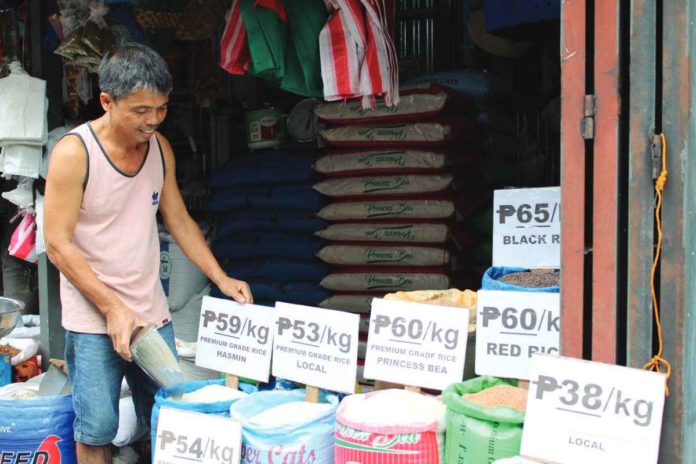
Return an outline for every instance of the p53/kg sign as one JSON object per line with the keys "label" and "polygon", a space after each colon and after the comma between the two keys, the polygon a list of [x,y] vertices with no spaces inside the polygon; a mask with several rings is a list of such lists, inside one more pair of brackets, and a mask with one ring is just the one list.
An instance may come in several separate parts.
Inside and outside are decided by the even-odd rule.
{"label": "p53/kg sign", "polygon": [[493,245],[493,266],[500,267],[548,268],[560,268],[560,230],[561,216],[560,187],[496,190],[494,194]]}
{"label": "p53/kg sign", "polygon": [[550,462],[561,462],[565,464],[614,464],[618,463],[657,464],[663,411],[665,398],[665,375],[658,373],[612,365],[567,358],[543,355],[537,355],[533,358],[521,453],[526,456]]}
{"label": "p53/kg sign", "polygon": [[482,290],[478,291],[477,315],[476,360],[475,372],[479,375],[487,375],[520,379],[529,379],[532,356],[536,353],[559,354],[560,342],[560,295],[555,293],[497,291]]}

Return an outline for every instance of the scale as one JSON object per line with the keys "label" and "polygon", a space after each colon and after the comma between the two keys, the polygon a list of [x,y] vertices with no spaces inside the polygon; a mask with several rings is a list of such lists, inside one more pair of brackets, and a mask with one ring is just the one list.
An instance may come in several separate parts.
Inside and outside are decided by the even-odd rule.
{"label": "scale", "polygon": [[11,333],[17,325],[21,317],[22,312],[25,308],[25,304],[18,300],[4,297],[0,297],[0,339]]}

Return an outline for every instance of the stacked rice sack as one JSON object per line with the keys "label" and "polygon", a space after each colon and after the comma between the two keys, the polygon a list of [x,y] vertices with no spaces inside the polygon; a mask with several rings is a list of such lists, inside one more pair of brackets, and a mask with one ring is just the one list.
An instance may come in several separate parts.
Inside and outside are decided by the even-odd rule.
{"label": "stacked rice sack", "polygon": [[[329,267],[314,256],[324,246],[324,241],[313,234],[325,227],[326,223],[315,215],[325,203],[322,196],[312,189],[315,177],[312,168],[316,155],[291,151],[271,151],[258,151],[253,154],[233,158],[211,180],[212,195],[209,210],[220,217],[213,244],[213,252],[230,276],[248,281],[257,303],[272,306],[277,300],[315,306],[328,296],[328,292],[320,287],[319,283],[329,272]],[[224,297],[216,287],[211,290],[211,296]]]}
{"label": "stacked rice sack", "polygon": [[455,175],[451,153],[447,152],[453,143],[477,138],[471,124],[443,117],[449,96],[438,87],[402,92],[400,104],[389,108],[381,101],[374,110],[363,110],[359,102],[323,103],[316,108],[316,115],[329,125],[320,135],[332,150],[314,164],[315,170],[325,178],[314,186],[315,190],[329,198],[329,203],[319,211],[319,217],[331,223],[316,234],[330,243],[318,252],[318,257],[332,267],[332,272],[320,284],[333,294],[321,303],[322,307],[362,313],[365,318],[362,349],[366,338],[371,298],[395,291],[436,290],[449,288],[452,259],[450,248],[451,226],[455,212],[455,203],[452,192]]}

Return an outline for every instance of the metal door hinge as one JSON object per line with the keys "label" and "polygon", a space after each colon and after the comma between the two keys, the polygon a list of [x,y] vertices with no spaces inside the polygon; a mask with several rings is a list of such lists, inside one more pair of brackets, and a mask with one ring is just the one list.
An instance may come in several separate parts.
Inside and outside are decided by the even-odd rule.
{"label": "metal door hinge", "polygon": [[586,140],[590,140],[594,138],[595,126],[594,128],[595,102],[595,95],[585,95],[584,100],[584,115],[582,119],[581,126],[582,137]]}

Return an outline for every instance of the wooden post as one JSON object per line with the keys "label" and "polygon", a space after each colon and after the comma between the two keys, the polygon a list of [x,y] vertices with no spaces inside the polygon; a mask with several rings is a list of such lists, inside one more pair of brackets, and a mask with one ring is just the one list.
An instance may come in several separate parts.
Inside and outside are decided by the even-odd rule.
{"label": "wooden post", "polygon": [[320,391],[318,387],[310,386],[306,386],[306,392],[305,401],[312,403],[319,403]]}
{"label": "wooden post", "polygon": [[226,380],[225,385],[230,388],[237,390],[239,389],[239,377],[235,375],[227,374],[226,376]]}
{"label": "wooden post", "polygon": [[585,239],[586,152],[581,130],[583,116],[585,89],[586,41],[586,0],[578,0],[571,2],[561,2],[562,15],[561,66],[562,93],[561,98],[561,149],[562,229],[561,314],[562,318],[561,337],[562,354],[569,357],[583,358],[584,319],[584,281],[586,272]]}

